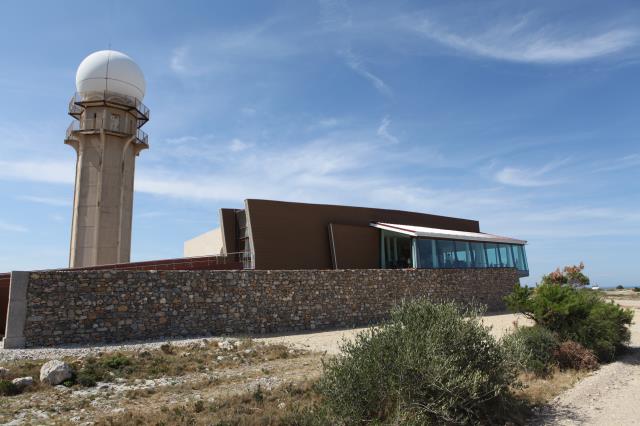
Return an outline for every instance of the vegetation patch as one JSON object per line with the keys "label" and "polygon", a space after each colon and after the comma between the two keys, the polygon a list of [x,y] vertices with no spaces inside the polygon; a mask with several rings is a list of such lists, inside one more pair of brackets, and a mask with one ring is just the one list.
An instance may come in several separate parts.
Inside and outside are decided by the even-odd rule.
{"label": "vegetation patch", "polygon": [[567,285],[561,285],[550,283],[545,283],[533,288],[516,286],[514,292],[505,299],[509,308],[513,311],[519,312],[532,319],[539,325],[547,328],[558,335],[561,341],[572,340],[593,351],[600,361],[612,361],[616,355],[630,340],[630,332],[628,327],[631,323],[633,316],[633,310],[623,308],[612,302],[607,302],[600,293]]}
{"label": "vegetation patch", "polygon": [[577,342],[571,341],[565,341],[559,345],[554,354],[560,368],[564,370],[568,369],[581,370],[595,370],[599,366],[597,358],[594,353]]}
{"label": "vegetation patch", "polygon": [[542,326],[537,325],[532,327],[519,327],[512,333],[505,336],[502,340],[509,362],[512,362],[519,371],[530,373],[541,377],[550,375],[556,364],[555,355],[560,345],[558,340],[555,334]]}
{"label": "vegetation patch", "polygon": [[467,309],[451,303],[435,304],[423,299],[403,304],[392,311],[390,321],[382,326],[362,332],[351,342],[345,342],[342,347],[343,356],[330,359],[325,365],[324,375],[319,382],[319,390],[327,411],[343,422],[354,423],[380,422],[396,424],[452,423],[459,424],[498,423],[518,420],[519,407],[510,390],[517,386],[516,372],[511,363],[507,362],[505,351],[480,321],[480,310]]}

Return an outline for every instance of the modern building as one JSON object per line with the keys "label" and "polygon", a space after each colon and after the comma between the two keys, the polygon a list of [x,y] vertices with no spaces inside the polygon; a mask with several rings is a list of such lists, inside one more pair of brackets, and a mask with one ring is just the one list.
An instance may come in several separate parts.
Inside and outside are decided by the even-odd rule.
{"label": "modern building", "polygon": [[82,267],[129,262],[130,258],[135,160],[141,151],[149,147],[148,136],[140,129],[149,119],[149,109],[141,103],[145,93],[145,80],[140,68],[131,58],[121,52],[105,50],[93,53],[84,59],[79,66],[76,75],[76,92],[69,104],[69,113],[74,119],[67,131],[65,143],[75,149],[77,156],[69,267]]}
{"label": "modern building", "polygon": [[246,269],[286,270],[300,269],[453,268],[516,268],[521,276],[529,276],[525,250],[526,241],[480,232],[479,221],[396,210],[249,199],[244,201],[244,209],[220,208],[219,217],[220,228],[185,242],[185,256],[209,255],[214,253],[241,258]]}

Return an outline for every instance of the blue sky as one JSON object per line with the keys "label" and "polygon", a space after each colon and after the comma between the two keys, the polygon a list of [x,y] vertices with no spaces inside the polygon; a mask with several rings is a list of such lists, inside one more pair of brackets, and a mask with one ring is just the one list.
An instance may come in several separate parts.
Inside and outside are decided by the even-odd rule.
{"label": "blue sky", "polygon": [[152,145],[137,161],[132,260],[180,257],[183,241],[217,226],[218,207],[241,207],[245,197],[397,208],[480,220],[481,230],[529,240],[530,284],[555,267],[584,261],[592,281],[604,285],[640,285],[636,265],[640,244],[639,149],[640,39],[640,6],[637,2],[537,1],[506,1],[489,2],[262,1],[132,2],[6,2],[0,17],[0,241],[0,271],[66,266],[68,258],[75,152],[62,143],[70,119],[65,110],[74,91],[75,68],[88,53],[110,47],[127,53],[141,65],[147,81],[146,105],[151,109],[151,120],[145,127]]}

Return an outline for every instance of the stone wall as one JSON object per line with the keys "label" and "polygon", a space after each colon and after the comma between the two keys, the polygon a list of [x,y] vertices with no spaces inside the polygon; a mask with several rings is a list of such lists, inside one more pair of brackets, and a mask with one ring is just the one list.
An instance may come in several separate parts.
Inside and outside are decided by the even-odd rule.
{"label": "stone wall", "polygon": [[477,301],[487,305],[491,311],[503,308],[502,297],[509,293],[518,279],[517,272],[513,269],[421,270],[375,270],[221,271],[110,271],[33,272],[28,275],[23,341],[26,347],[115,342],[138,339],[236,333],[263,333],[359,326],[375,323],[384,319],[392,306],[403,300],[423,296],[436,300]]}

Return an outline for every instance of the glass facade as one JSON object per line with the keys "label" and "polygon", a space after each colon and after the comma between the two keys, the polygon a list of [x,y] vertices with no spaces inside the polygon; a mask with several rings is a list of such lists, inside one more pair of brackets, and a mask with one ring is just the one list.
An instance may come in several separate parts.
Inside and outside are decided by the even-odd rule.
{"label": "glass facade", "polygon": [[420,268],[424,269],[445,268],[515,268],[519,271],[521,276],[528,276],[528,268],[524,246],[515,244],[481,242],[439,239],[415,238],[387,231],[382,231],[381,264],[383,268]]}
{"label": "glass facade", "polygon": [[382,268],[387,269],[392,269],[413,268],[415,263],[413,257],[412,238],[401,234],[382,232],[381,260]]}

